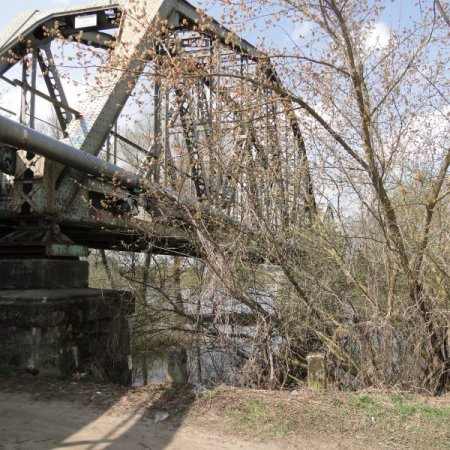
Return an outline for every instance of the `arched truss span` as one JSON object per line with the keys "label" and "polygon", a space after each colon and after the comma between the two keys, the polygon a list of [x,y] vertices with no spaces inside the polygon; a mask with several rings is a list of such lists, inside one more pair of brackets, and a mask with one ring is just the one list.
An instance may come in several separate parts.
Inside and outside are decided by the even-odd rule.
{"label": "arched truss span", "polygon": [[[239,220],[251,221],[247,212],[255,211],[274,227],[285,227],[305,218],[315,207],[311,179],[299,122],[291,103],[282,94],[281,84],[268,58],[247,42],[241,39],[212,19],[203,17],[192,5],[182,0],[149,0],[143,10],[129,9],[126,2],[110,2],[86,7],[47,12],[34,12],[21,15],[0,36],[0,74],[3,81],[19,87],[22,91],[20,122],[34,128],[36,124],[36,97],[42,98],[52,104],[63,141],[76,148],[126,167],[156,185],[165,186],[185,198],[191,197],[204,206]],[[122,242],[134,244],[139,249],[139,230],[151,226],[163,252],[189,241],[182,224],[174,225],[172,206],[147,198],[141,190],[125,188],[61,165],[20,147],[13,168],[9,168],[12,186],[10,192],[0,194],[0,217],[8,232],[20,221],[56,222],[73,241],[92,247],[115,248]],[[52,41],[65,39],[75,40],[79,48],[94,49],[102,65],[98,69],[91,97],[77,109],[69,105],[56,59],[52,53]],[[129,130],[122,119],[124,106],[135,100],[134,111],[147,121],[145,131]],[[22,79],[10,79],[7,74],[18,64],[22,64]],[[37,71],[45,82],[46,93],[36,88]],[[3,146],[1,152],[11,152],[10,148]]]}

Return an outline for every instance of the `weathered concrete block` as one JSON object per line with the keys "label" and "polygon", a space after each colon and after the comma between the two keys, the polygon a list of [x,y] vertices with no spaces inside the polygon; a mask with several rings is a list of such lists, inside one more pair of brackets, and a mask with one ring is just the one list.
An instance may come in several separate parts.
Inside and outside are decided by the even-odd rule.
{"label": "weathered concrete block", "polygon": [[7,374],[23,372],[27,369],[35,369],[42,375],[64,377],[71,375],[75,370],[91,372],[111,381],[123,384],[129,384],[131,380],[131,367],[129,367],[130,343],[130,332],[128,318],[133,309],[130,293],[109,290],[89,289],[36,289],[34,290],[0,290],[0,372]]}
{"label": "weathered concrete block", "polygon": [[0,289],[55,289],[88,288],[88,283],[89,266],[87,261],[56,259],[4,259],[0,261]]}
{"label": "weathered concrete block", "polygon": [[308,370],[308,387],[313,390],[318,391],[324,390],[327,386],[327,380],[326,359],[325,355],[320,353],[312,353],[307,356]]}

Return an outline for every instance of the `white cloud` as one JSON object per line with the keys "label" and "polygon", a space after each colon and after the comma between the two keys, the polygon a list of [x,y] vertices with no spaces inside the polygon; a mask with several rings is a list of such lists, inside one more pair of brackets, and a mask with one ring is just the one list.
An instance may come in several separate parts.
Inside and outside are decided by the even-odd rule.
{"label": "white cloud", "polygon": [[372,50],[385,48],[389,42],[391,31],[387,24],[383,22],[377,22],[372,26],[363,31],[364,41],[364,45],[367,50]]}
{"label": "white cloud", "polygon": [[68,6],[71,2],[71,0],[52,0],[52,3],[56,6]]}
{"label": "white cloud", "polygon": [[313,27],[313,26],[312,22],[307,21],[296,24],[291,34],[291,38],[295,41],[302,39],[310,35],[312,31]]}

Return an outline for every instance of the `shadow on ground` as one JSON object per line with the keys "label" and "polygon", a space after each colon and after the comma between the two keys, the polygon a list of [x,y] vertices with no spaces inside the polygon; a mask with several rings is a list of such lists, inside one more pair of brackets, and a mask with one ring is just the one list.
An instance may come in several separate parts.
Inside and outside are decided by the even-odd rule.
{"label": "shadow on ground", "polygon": [[124,388],[119,386],[82,382],[75,383],[29,378],[24,376],[13,380],[0,378],[0,450],[17,449],[81,449],[85,450],[112,449],[165,449],[171,443],[196,397],[189,386],[168,384],[138,388]]}

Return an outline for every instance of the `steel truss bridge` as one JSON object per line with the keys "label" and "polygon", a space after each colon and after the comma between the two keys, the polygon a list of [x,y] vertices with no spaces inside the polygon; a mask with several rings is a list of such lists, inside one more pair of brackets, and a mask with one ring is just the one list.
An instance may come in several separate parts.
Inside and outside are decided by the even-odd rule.
{"label": "steel truss bridge", "polygon": [[[0,99],[0,257],[78,257],[86,255],[87,248],[123,249],[174,254],[180,251],[192,255],[190,222],[184,219],[186,212],[201,211],[207,217],[239,223],[245,219],[245,205],[252,200],[274,227],[293,223],[313,206],[311,186],[304,145],[297,116],[290,101],[281,94],[282,87],[270,60],[249,43],[235,35],[216,21],[205,17],[185,0],[150,0],[146,2],[113,1],[62,10],[23,12],[0,35],[0,87],[18,92],[19,110]],[[67,78],[71,61],[80,58],[80,64],[96,66],[90,76],[91,92],[81,106],[70,105]],[[40,131],[39,106],[46,103],[53,109],[58,140]],[[138,115],[147,132],[132,131],[125,117],[130,114]],[[290,183],[293,179],[293,173],[298,173],[298,182]]]}

